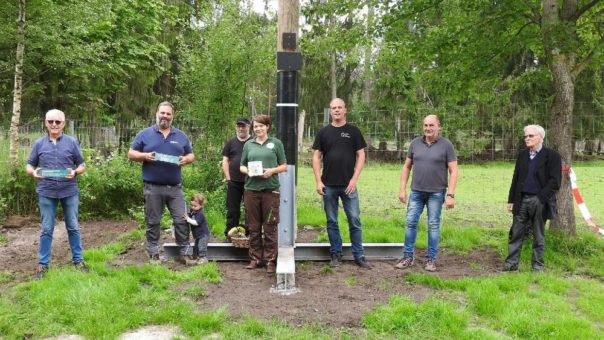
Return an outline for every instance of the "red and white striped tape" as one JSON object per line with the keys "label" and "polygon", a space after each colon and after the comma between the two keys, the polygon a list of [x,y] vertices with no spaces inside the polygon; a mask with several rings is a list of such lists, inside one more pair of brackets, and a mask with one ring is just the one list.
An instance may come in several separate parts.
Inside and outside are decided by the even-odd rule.
{"label": "red and white striped tape", "polygon": [[591,227],[592,231],[596,232],[604,236],[604,229],[600,227],[594,223],[592,217],[587,208],[579,191],[577,184],[577,177],[572,168],[568,168],[568,171],[571,183],[572,194],[583,217],[589,227]]}

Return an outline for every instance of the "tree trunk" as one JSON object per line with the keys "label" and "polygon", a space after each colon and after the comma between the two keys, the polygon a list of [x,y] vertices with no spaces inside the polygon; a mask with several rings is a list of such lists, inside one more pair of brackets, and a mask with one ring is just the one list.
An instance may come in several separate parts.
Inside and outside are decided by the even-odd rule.
{"label": "tree trunk", "polygon": [[[541,27],[543,40],[549,68],[553,78],[554,97],[550,112],[550,119],[549,144],[560,153],[563,169],[567,169],[571,166],[573,154],[572,142],[573,124],[574,92],[577,73],[575,69],[577,66],[575,45],[579,39],[576,33],[577,21],[578,17],[573,14],[578,13],[577,2],[573,0],[565,0],[561,2],[557,0],[544,0]],[[568,171],[563,171],[561,187],[557,195],[558,207],[558,214],[551,222],[550,226],[552,230],[562,231],[572,235],[576,235],[576,229],[574,213],[574,204],[571,192],[571,186]]]}
{"label": "tree trunk", "polygon": [[374,16],[374,6],[368,4],[368,10],[366,28],[366,36],[367,40],[364,53],[364,70],[363,91],[362,95],[363,103],[368,106],[371,104],[371,100],[372,84],[373,82],[371,70],[372,60],[372,46],[371,31],[373,26]]}
{"label": "tree trunk", "polygon": [[336,60],[336,51],[334,50],[333,49],[331,57],[330,79],[331,99],[337,98],[337,87]]}
{"label": "tree trunk", "polygon": [[20,122],[21,108],[23,67],[25,35],[25,0],[19,0],[19,16],[17,22],[17,38],[18,40],[16,52],[15,77],[14,84],[13,107],[10,129],[10,138],[9,155],[11,167],[15,170],[18,166],[18,150],[19,146],[18,137],[18,129]]}
{"label": "tree trunk", "polygon": [[[573,152],[572,143],[573,121],[574,94],[575,80],[572,75],[571,71],[574,65],[574,56],[558,55],[553,57],[550,63],[550,69],[553,75],[554,91],[554,100],[550,112],[550,121],[549,142],[552,148],[558,151],[561,156],[563,169],[568,169],[572,163]],[[576,235],[576,229],[574,211],[574,204],[571,192],[571,185],[568,172],[563,170],[561,186],[557,195],[558,209],[558,214],[550,224],[551,229],[566,232],[572,235]]]}

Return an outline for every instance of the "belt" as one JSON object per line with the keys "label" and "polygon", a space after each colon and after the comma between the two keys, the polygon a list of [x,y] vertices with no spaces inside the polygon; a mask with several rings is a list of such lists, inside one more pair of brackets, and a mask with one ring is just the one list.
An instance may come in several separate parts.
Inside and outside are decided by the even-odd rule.
{"label": "belt", "polygon": [[156,186],[171,187],[180,187],[181,185],[181,183],[175,184],[164,184],[148,181],[143,181],[143,183]]}

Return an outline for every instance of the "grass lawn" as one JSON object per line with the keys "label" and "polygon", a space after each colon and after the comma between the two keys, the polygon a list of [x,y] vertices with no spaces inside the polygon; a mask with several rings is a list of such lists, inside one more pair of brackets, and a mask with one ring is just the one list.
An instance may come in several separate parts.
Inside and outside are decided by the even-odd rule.
{"label": "grass lawn", "polygon": [[[0,273],[0,284],[7,285],[0,298],[0,338],[11,339],[50,337],[62,334],[78,334],[88,338],[115,339],[123,332],[151,324],[177,325],[185,336],[193,338],[214,337],[228,339],[267,338],[320,339],[364,337],[374,339],[410,338],[433,339],[575,338],[596,340],[604,335],[604,241],[589,230],[577,211],[578,237],[572,239],[547,233],[546,273],[534,274],[525,269],[515,273],[460,279],[442,279],[435,275],[416,273],[405,276],[403,284],[413,283],[431,288],[435,292],[419,304],[403,295],[393,295],[389,302],[364,315],[360,329],[330,328],[320,324],[294,327],[275,321],[265,321],[249,318],[234,320],[223,310],[203,313],[198,311],[194,299],[203,299],[204,291],[198,286],[176,290],[170,288],[201,280],[208,283],[221,282],[220,272],[215,264],[174,272],[162,266],[110,267],[105,264],[131,244],[140,245],[144,233],[138,230],[111,244],[84,252],[92,271],[86,275],[69,268],[54,269],[41,281],[14,283],[11,273]],[[463,254],[473,249],[492,247],[504,255],[511,216],[505,209],[513,168],[511,162],[485,165],[461,165],[455,209],[443,211],[442,247]],[[359,188],[365,242],[403,242],[405,207],[398,200],[400,165],[368,165],[362,173]],[[574,165],[583,197],[596,222],[604,220],[604,161]],[[298,177],[298,223],[320,228],[326,224],[310,167],[300,167]],[[530,267],[530,245],[522,253],[523,268]],[[425,224],[418,240],[418,248],[426,245]],[[343,234],[347,234],[345,218],[340,216]],[[324,231],[317,241],[327,241]]]}

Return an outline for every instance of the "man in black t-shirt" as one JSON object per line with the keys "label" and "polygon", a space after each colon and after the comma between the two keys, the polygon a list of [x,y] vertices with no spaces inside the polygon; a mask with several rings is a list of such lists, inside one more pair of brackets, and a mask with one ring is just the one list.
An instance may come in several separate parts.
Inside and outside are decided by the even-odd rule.
{"label": "man in black t-shirt", "polygon": [[226,206],[227,210],[225,234],[225,241],[228,241],[228,231],[239,224],[240,216],[240,207],[243,197],[244,191],[245,175],[241,173],[239,169],[240,165],[240,161],[244,144],[250,139],[250,123],[248,119],[244,118],[239,118],[236,122],[236,136],[227,141],[222,152],[223,157],[222,164],[223,171],[228,184],[227,191]]}
{"label": "man in black t-shirt", "polygon": [[[346,117],[347,111],[343,99],[335,98],[330,103],[331,124],[324,127],[317,133],[313,145],[313,168],[318,194],[322,195],[327,222],[327,231],[330,243],[331,267],[336,267],[340,265],[342,260],[342,240],[340,234],[338,222],[338,202],[341,198],[343,207],[348,219],[352,253],[356,264],[363,268],[370,268],[365,258],[362,243],[362,230],[358,194],[356,185],[364,164],[366,143],[359,129],[353,125],[347,124]],[[321,162],[324,168],[321,174]]]}

